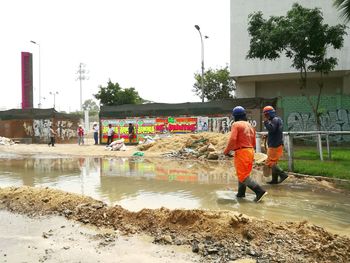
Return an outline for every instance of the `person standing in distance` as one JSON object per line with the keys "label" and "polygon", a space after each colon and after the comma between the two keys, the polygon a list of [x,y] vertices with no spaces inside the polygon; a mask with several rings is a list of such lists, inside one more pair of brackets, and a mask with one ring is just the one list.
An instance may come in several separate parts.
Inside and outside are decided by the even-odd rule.
{"label": "person standing in distance", "polygon": [[254,129],[247,120],[245,108],[238,106],[232,110],[232,114],[234,118],[234,122],[231,128],[231,134],[227,145],[224,151],[224,154],[227,155],[232,151],[234,151],[234,165],[236,170],[236,174],[238,178],[238,192],[236,196],[239,198],[245,197],[246,187],[250,188],[256,195],[256,197],[254,201],[259,202],[262,200],[267,193],[254,179],[249,176],[251,172],[253,167],[254,157],[254,150],[256,143],[256,133]]}
{"label": "person standing in distance", "polygon": [[282,182],[288,178],[288,176],[277,164],[279,160],[283,154],[283,122],[281,118],[276,115],[275,109],[271,106],[267,106],[263,108],[264,120],[264,125],[268,132],[268,146],[267,153],[268,157],[265,163],[272,171],[272,180],[266,183],[273,184],[278,184]]}
{"label": "person standing in distance", "polygon": [[94,137],[95,145],[99,144],[98,143],[98,136],[99,128],[96,122],[94,122],[93,127]]}
{"label": "person standing in distance", "polygon": [[84,145],[84,134],[85,132],[81,124],[78,126],[77,135],[78,133],[78,145],[82,145],[80,144]]}
{"label": "person standing in distance", "polygon": [[49,131],[50,143],[49,141],[48,146],[52,145],[50,146],[54,147],[55,141],[55,137],[57,134],[54,130],[52,125],[50,125]]}
{"label": "person standing in distance", "polygon": [[107,134],[108,135],[107,144],[108,146],[111,142],[112,144],[114,134],[114,130],[112,126],[112,124],[108,124],[108,128],[109,126]]}
{"label": "person standing in distance", "polygon": [[135,131],[134,125],[131,123],[129,123],[128,132],[129,144],[131,144],[133,140]]}

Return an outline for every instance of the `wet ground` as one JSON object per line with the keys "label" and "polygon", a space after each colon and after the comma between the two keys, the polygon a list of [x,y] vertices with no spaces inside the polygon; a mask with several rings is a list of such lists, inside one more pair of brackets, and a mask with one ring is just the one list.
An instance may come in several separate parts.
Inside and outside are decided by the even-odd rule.
{"label": "wet ground", "polygon": [[[29,157],[25,157],[14,154],[2,154],[0,161],[0,187],[25,185],[32,186],[45,186],[70,192],[87,195],[112,205],[118,204],[131,211],[138,211],[144,208],[155,208],[166,207],[171,209],[180,208],[192,209],[225,210],[235,211],[259,218],[275,221],[301,221],[306,220],[317,225],[324,227],[332,232],[350,236],[350,194],[347,183],[339,189],[331,183],[312,180],[290,178],[282,185],[275,186],[263,185],[269,192],[268,197],[260,205],[252,202],[254,195],[250,193],[245,200],[236,200],[232,192],[225,190],[229,187],[235,189],[237,183],[231,163],[226,161],[216,162],[179,161],[163,159],[102,158],[79,158],[37,155]],[[259,171],[255,171],[256,179],[264,181]]]}
{"label": "wet ground", "polygon": [[[124,236],[130,236],[146,235],[152,237],[154,243],[160,245],[186,247],[190,246],[192,251],[200,256],[200,262],[230,262],[247,258],[256,263],[267,263],[281,262],[292,263],[347,262],[350,257],[350,239],[342,235],[333,234],[318,226],[305,222],[286,222],[274,223],[270,221],[253,218],[230,210],[220,211],[199,210],[193,209],[188,210],[180,209],[169,210],[165,208],[157,209],[143,209],[138,212],[131,212],[117,205],[109,206],[102,202],[84,195],[73,194],[49,188],[21,186],[17,187],[0,188],[0,210],[4,210],[27,215],[38,220],[43,216],[54,216],[59,215],[67,218],[72,222],[78,222],[85,225],[117,231]],[[42,234],[42,238],[50,238],[54,233],[54,229],[46,229],[50,224],[43,222],[46,230]],[[113,242],[113,236],[104,236],[104,242]],[[163,262],[168,262],[166,253],[162,258]],[[26,230],[21,230],[24,237]],[[19,244],[16,249],[23,249]],[[31,224],[25,224],[29,229]],[[164,247],[158,247],[160,252]],[[73,257],[69,261],[76,261]],[[41,258],[41,260],[48,260],[48,258]],[[174,249],[174,254],[178,253]]]}
{"label": "wet ground", "polygon": [[14,214],[0,209],[0,262],[89,262],[93,263],[100,262],[159,262],[157,263],[166,262],[172,263],[199,262],[199,256],[192,254],[190,246],[160,246],[152,243],[152,238],[145,236],[122,236],[110,229],[98,229],[94,227],[83,226],[73,221],[69,221],[62,217],[54,216],[33,219],[23,215]]}

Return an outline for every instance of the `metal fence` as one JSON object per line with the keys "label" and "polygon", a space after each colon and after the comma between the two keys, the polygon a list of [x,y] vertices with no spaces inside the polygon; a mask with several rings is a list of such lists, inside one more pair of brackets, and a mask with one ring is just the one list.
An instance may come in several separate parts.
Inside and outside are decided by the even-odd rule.
{"label": "metal fence", "polygon": [[[323,153],[322,138],[325,138],[328,157],[328,159],[331,159],[330,136],[343,135],[350,135],[350,131],[303,131],[305,132],[299,131],[301,132],[283,132],[284,140],[284,145],[286,149],[288,157],[288,170],[293,173],[294,169],[293,146],[293,139],[295,138],[312,137],[316,137],[317,148],[321,162],[324,160]],[[261,144],[263,136],[267,136],[268,132],[257,132],[256,139],[256,152],[261,152]]]}

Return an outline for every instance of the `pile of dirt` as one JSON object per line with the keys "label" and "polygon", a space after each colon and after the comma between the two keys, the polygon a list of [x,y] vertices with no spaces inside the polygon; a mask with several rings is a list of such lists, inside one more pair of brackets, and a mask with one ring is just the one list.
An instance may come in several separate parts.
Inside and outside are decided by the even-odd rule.
{"label": "pile of dirt", "polygon": [[0,188],[0,208],[15,212],[31,215],[38,215],[59,214],[71,219],[87,224],[112,228],[125,234],[144,233],[154,236],[154,242],[162,244],[191,245],[193,253],[199,253],[205,262],[226,262],[237,259],[250,257],[260,262],[347,262],[350,257],[350,239],[346,237],[332,234],[317,226],[303,222],[299,223],[291,222],[275,223],[265,220],[260,220],[230,211],[212,211],[194,210],[144,209],[138,212],[130,212],[119,206],[109,207],[102,202],[83,196],[46,188],[21,187],[17,188]]}
{"label": "pile of dirt", "polygon": [[223,151],[227,144],[230,133],[222,134],[223,133],[206,132],[197,134],[176,134],[170,137],[160,138],[156,142],[153,146],[149,148],[149,151],[160,152],[178,151],[184,148],[189,148],[196,149],[204,145],[212,144],[217,151]]}
{"label": "pile of dirt", "polygon": [[[208,132],[204,132],[199,134],[182,134],[174,135],[170,137],[162,138],[148,144],[138,146],[138,150],[143,151],[159,153],[166,157],[169,157],[183,159],[198,159],[221,160],[227,160],[231,157],[224,156],[223,152],[227,145],[230,134],[226,133],[227,134]],[[256,166],[263,163],[267,158],[266,154],[260,153],[255,153],[255,162]]]}
{"label": "pile of dirt", "polygon": [[225,148],[230,134],[226,134],[207,132],[197,134],[180,134],[169,137],[159,139],[152,143],[147,145],[140,145],[138,150],[154,152],[159,152],[164,153],[170,157],[189,158],[208,159],[212,160],[223,159],[223,151]]}

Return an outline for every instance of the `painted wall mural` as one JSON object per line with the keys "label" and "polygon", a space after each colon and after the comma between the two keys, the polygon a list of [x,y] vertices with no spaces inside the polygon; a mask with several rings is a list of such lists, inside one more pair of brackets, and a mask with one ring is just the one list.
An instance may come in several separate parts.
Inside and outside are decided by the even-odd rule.
{"label": "painted wall mural", "polygon": [[[320,119],[321,123],[321,130],[328,131],[350,131],[350,111],[346,109],[341,109],[333,111],[329,111],[323,114]],[[316,129],[315,116],[311,113],[307,113],[293,112],[288,115],[287,122],[287,126],[289,131],[315,131]],[[340,141],[345,139],[350,142],[350,136],[337,136],[332,139]]]}
{"label": "painted wall mural", "polygon": [[134,124],[136,137],[133,142],[143,141],[146,136],[153,136],[158,133],[158,134],[165,133],[184,133],[195,132],[197,129],[197,117],[169,117],[167,118],[146,118],[124,119],[101,119],[101,130],[102,134],[101,139],[102,144],[107,142],[108,125],[111,124],[115,132],[114,139],[119,139],[123,138],[126,143],[129,143],[128,130],[129,123]]}
{"label": "painted wall mural", "polygon": [[[144,118],[116,119],[101,119],[101,142],[106,144],[108,136],[108,125],[111,124],[115,133],[114,140],[124,138],[125,143],[129,143],[128,130],[129,123],[134,124],[136,138],[133,139],[132,143],[136,143],[143,140],[148,136],[153,136],[157,134],[176,133],[211,132],[216,132],[225,133],[229,132],[234,120],[227,116],[217,116],[213,117],[203,116],[175,117],[170,116],[168,117]],[[248,121],[258,130],[262,128],[258,125],[261,121],[261,113],[259,109],[247,110]]]}

